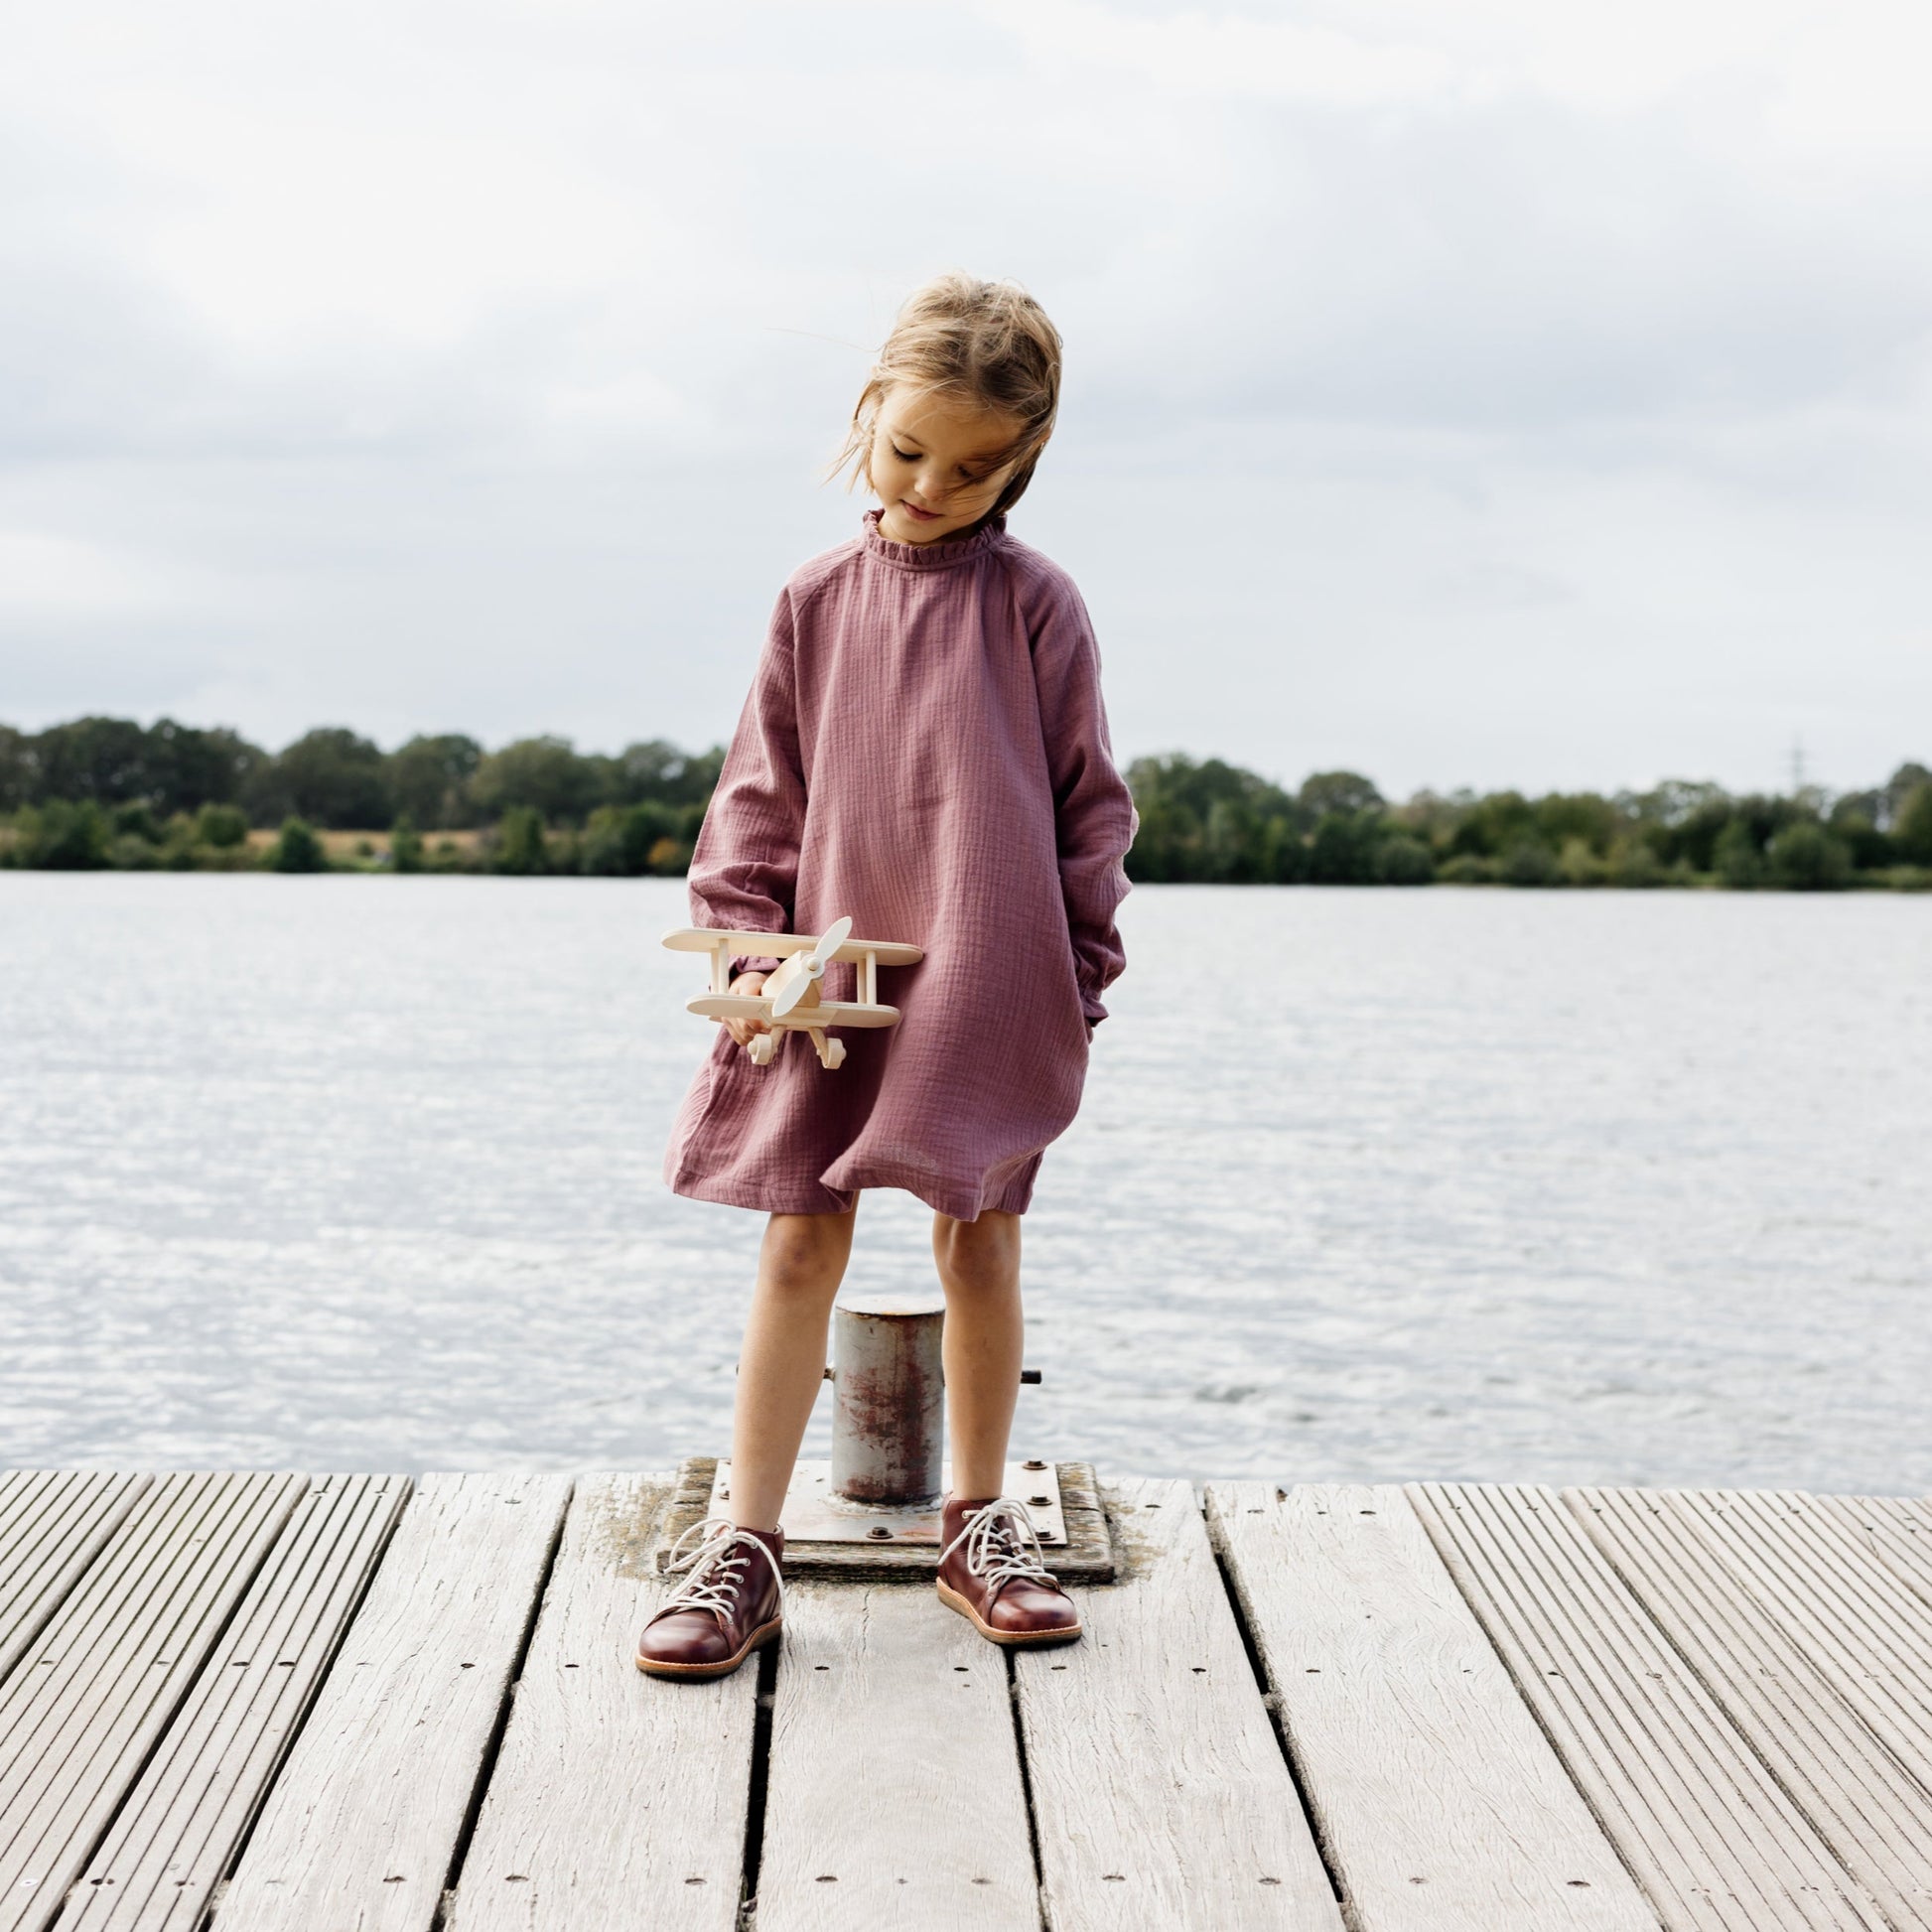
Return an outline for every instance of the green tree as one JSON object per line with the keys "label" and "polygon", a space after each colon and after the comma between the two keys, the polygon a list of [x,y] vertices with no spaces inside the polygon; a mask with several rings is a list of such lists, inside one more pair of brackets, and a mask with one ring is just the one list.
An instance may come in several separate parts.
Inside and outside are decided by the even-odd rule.
{"label": "green tree", "polygon": [[298,816],[290,816],[283,822],[278,839],[270,851],[268,863],[272,870],[283,873],[319,873],[328,869],[326,852],[313,827]]}
{"label": "green tree", "polygon": [[1829,823],[1830,831],[1847,846],[1855,870],[1877,870],[1889,865],[1894,855],[1893,840],[1877,828],[1869,812],[1840,799],[1834,804]]}
{"label": "green tree", "polygon": [[1713,866],[1721,885],[1729,890],[1751,890],[1762,883],[1764,874],[1762,857],[1749,825],[1743,818],[1734,816],[1728,819],[1715,843]]}
{"label": "green tree", "polygon": [[472,800],[486,818],[502,816],[515,807],[527,808],[547,820],[577,825],[603,800],[609,782],[601,760],[579,756],[567,738],[547,736],[517,741],[483,758],[470,786]]}
{"label": "green tree", "polygon": [[1580,840],[1593,853],[1606,854],[1623,828],[1625,821],[1611,802],[1596,793],[1551,794],[1537,800],[1532,810],[1537,839],[1553,857],[1570,841]]}
{"label": "green tree", "polygon": [[1512,843],[1501,858],[1501,876],[1505,884],[1526,888],[1550,887],[1562,883],[1562,876],[1556,856],[1540,838],[1522,836]]}
{"label": "green tree", "polygon": [[1142,822],[1127,863],[1130,878],[1138,881],[1284,880],[1301,877],[1306,857],[1300,837],[1301,809],[1280,787],[1254,773],[1215,759],[1197,762],[1181,753],[1134,759],[1126,775]]}
{"label": "green tree", "polygon": [[1345,815],[1381,812],[1386,802],[1373,781],[1357,773],[1345,769],[1312,774],[1303,782],[1297,800],[1306,823],[1312,825],[1326,814]]}
{"label": "green tree", "polygon": [[1189,877],[1189,838],[1198,836],[1198,825],[1177,801],[1143,790],[1138,796],[1139,823],[1134,843],[1125,861],[1129,879],[1138,883],[1169,883]]}
{"label": "green tree", "polygon": [[1904,794],[1898,808],[1893,835],[1893,846],[1906,862],[1920,866],[1932,866],[1932,776]]}
{"label": "green tree", "polygon": [[1451,854],[1498,858],[1524,840],[1540,838],[1534,809],[1520,792],[1506,791],[1484,795],[1468,802],[1449,841]]}
{"label": "green tree", "polygon": [[267,753],[228,728],[205,729],[185,726],[165,717],[147,732],[147,799],[155,811],[164,817],[209,804],[231,804],[240,798],[253,776],[269,761]]}
{"label": "green tree", "polygon": [[232,801],[265,759],[261,751],[228,729],[202,730],[165,718],[149,729],[130,719],[88,716],[49,728],[29,742],[15,737],[11,789],[25,789],[31,802],[92,798],[105,805],[142,802],[163,818],[207,803]]}
{"label": "green tree", "polygon": [[386,759],[386,780],[396,809],[422,828],[445,828],[468,822],[474,816],[467,793],[483,758],[483,747],[474,739],[459,733],[415,736]]}
{"label": "green tree", "polygon": [[1683,859],[1697,872],[1708,873],[1715,870],[1717,845],[1732,815],[1731,800],[1721,793],[1700,801],[1687,816],[1669,829],[1667,848],[1663,855],[1670,863]]}
{"label": "green tree", "polygon": [[1398,833],[1383,840],[1378,847],[1375,864],[1378,883],[1393,886],[1419,886],[1433,883],[1436,875],[1434,862],[1427,846],[1420,840],[1406,833]]}
{"label": "green tree", "polygon": [[1329,811],[1316,824],[1310,848],[1308,876],[1311,883],[1333,885],[1367,885],[1379,883],[1379,852],[1384,827],[1377,812],[1366,810]]}
{"label": "green tree", "polygon": [[39,769],[38,802],[91,799],[110,805],[148,796],[147,732],[134,720],[90,716],[50,728],[38,736],[37,759]]}
{"label": "green tree", "polygon": [[34,802],[38,795],[39,770],[36,742],[31,736],[11,726],[0,725],[0,814],[10,814]]}
{"label": "green tree", "polygon": [[312,730],[283,751],[252,778],[248,802],[258,819],[297,816],[313,824],[336,829],[366,830],[387,825],[393,819],[384,756],[373,743],[341,726]]}
{"label": "green tree", "polygon": [[542,874],[550,869],[543,815],[532,807],[519,805],[504,812],[497,828],[497,846],[493,869],[500,873],[522,876]]}
{"label": "green tree", "polygon": [[1898,766],[1881,792],[1882,805],[1873,815],[1881,827],[1895,832],[1911,795],[1922,786],[1932,786],[1932,769],[1916,761],[1908,761]]}
{"label": "green tree", "polygon": [[1598,887],[1607,883],[1611,869],[1606,856],[1595,853],[1586,838],[1572,837],[1565,841],[1555,862],[1565,884],[1575,887]]}
{"label": "green tree", "polygon": [[1660,887],[1666,883],[1666,871],[1653,843],[1645,834],[1649,828],[1639,825],[1617,843],[1609,858],[1609,873],[1612,884],[1625,889],[1646,889]]}
{"label": "green tree", "polygon": [[196,843],[219,850],[234,850],[246,844],[249,826],[246,814],[236,805],[208,803],[202,806],[194,821],[194,838]]}
{"label": "green tree", "polygon": [[605,806],[593,813],[586,827],[580,862],[582,872],[596,876],[636,877],[653,872],[652,853],[666,840],[676,843],[680,816],[672,806],[658,801],[647,801],[626,807]]}
{"label": "green tree", "polygon": [[97,801],[89,797],[77,803],[58,798],[22,814],[19,823],[24,864],[33,868],[58,871],[93,870],[107,867],[112,834],[109,819]]}
{"label": "green tree", "polygon": [[721,745],[701,754],[688,754],[666,740],[656,739],[630,744],[611,763],[609,778],[614,804],[652,802],[678,805],[703,804],[715,787],[726,750]]}
{"label": "green tree", "polygon": [[1851,855],[1845,844],[1813,820],[1799,820],[1784,827],[1769,842],[1766,857],[1773,882],[1789,890],[1814,891],[1843,889],[1851,872]]}
{"label": "green tree", "polygon": [[391,867],[398,875],[422,872],[424,864],[424,839],[409,814],[405,812],[397,817],[391,829],[389,850]]}
{"label": "green tree", "polygon": [[112,833],[116,841],[133,840],[151,845],[159,843],[163,834],[146,800],[135,800],[116,806],[109,816]]}

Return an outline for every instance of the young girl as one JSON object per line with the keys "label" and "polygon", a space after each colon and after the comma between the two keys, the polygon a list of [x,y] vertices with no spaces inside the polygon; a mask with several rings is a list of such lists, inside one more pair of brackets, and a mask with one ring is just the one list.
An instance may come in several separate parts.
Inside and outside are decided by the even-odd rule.
{"label": "young girl", "polygon": [[[664,1176],[679,1194],[769,1211],[737,1382],[730,1517],[707,1517],[674,1566],[689,1573],[642,1630],[637,1665],[651,1674],[705,1679],[726,1674],[780,1630],[783,1497],[823,1374],[829,1315],[849,1255],[860,1192],[901,1187],[934,1208],[933,1249],[946,1301],[943,1352],[953,1470],[941,1528],[940,1598],[1000,1644],[1071,1641],[1081,1630],[1074,1605],[1047,1570],[1025,1502],[1001,1492],[1022,1362],[1021,1228],[1044,1150],[1076,1113],[1102,994],[1126,963],[1114,921],[1138,817],[1112,759],[1095,641],[1081,597],[1064,571],[1006,531],[1056,421],[1061,341],[1038,304],[1017,286],[946,274],[905,303],[859,398],[843,455],[878,499],[855,538],[803,564],[785,585],[688,873],[692,921],[701,926],[815,933],[847,914],[859,934],[917,943],[924,959],[891,975],[897,1027],[844,1034],[847,1059],[835,1073],[796,1049],[759,1068],[744,1049],[762,1022],[727,1022],[678,1111]],[[735,960],[734,991],[756,992],[776,958]],[[832,962],[820,990],[830,1000],[855,997],[855,967]]]}

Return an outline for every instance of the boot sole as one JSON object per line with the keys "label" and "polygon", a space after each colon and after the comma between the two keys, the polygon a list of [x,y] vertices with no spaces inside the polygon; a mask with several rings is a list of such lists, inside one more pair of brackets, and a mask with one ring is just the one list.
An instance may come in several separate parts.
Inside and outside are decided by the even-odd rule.
{"label": "boot sole", "polygon": [[637,1669],[649,1675],[690,1680],[706,1680],[728,1675],[740,1667],[753,1651],[777,1638],[781,1632],[782,1618],[774,1618],[752,1633],[738,1652],[721,1661],[683,1664],[647,1658],[640,1652],[634,1659]]}
{"label": "boot sole", "polygon": [[1082,1634],[1083,1626],[1078,1622],[1064,1626],[1053,1626],[1028,1631],[1000,1630],[984,1622],[971,1602],[940,1580],[935,1586],[941,1602],[965,1617],[991,1642],[1012,1647],[1023,1647],[1070,1641]]}

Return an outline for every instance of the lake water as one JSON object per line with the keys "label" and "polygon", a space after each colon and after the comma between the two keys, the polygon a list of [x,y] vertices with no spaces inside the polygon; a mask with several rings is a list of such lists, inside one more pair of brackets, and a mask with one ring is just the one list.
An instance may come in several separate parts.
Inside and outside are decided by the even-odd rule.
{"label": "lake water", "polygon": [[[1122,909],[1130,966],[1097,1038],[1083,1114],[1047,1155],[1026,1230],[1030,1359],[1046,1379],[1022,1393],[1015,1453],[1089,1457],[1114,1473],[1753,1484],[1889,1492],[1932,1490],[1932,898],[1140,888]],[[665,1134],[708,1032],[680,1010],[703,967],[656,944],[685,914],[682,882],[0,874],[0,1461],[18,1465],[277,1465],[307,1468],[655,1467],[728,1447],[735,1356],[762,1216],[671,1196],[658,1176]],[[862,1200],[852,1286],[930,1281],[929,1213],[907,1194]],[[806,1452],[826,1452],[823,1403]]]}

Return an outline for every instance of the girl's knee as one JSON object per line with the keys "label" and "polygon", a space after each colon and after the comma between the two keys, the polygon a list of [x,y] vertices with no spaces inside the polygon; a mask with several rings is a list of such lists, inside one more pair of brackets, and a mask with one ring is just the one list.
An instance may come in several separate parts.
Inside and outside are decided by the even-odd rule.
{"label": "girl's knee", "polygon": [[853,1237],[851,1211],[841,1214],[771,1214],[762,1245],[759,1270],[760,1278],[778,1292],[836,1294]]}
{"label": "girl's knee", "polygon": [[1017,1271],[1020,1251],[1020,1215],[985,1209],[975,1221],[963,1221],[941,1214],[935,1216],[934,1245],[949,1286],[1006,1286]]}

